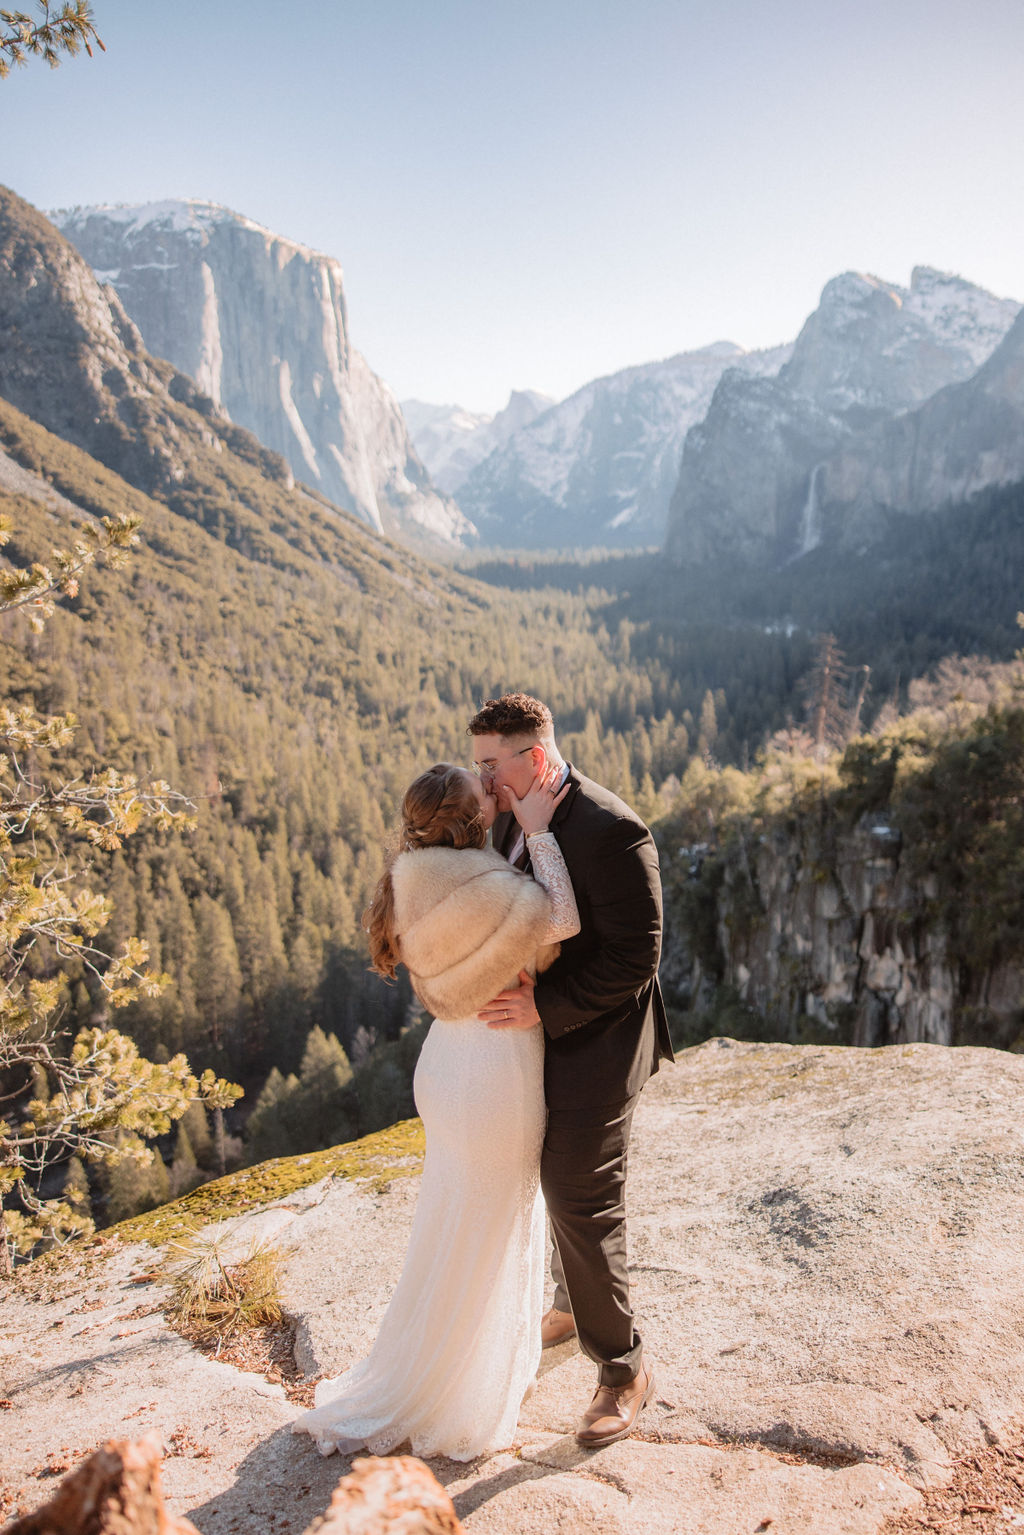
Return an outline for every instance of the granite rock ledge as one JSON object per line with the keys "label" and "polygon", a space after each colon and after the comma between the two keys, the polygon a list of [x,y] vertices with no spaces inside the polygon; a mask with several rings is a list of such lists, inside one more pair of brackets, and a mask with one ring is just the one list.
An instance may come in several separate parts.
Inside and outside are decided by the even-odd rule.
{"label": "granite rock ledge", "polygon": [[[660,1389],[636,1436],[595,1454],[578,1449],[571,1430],[592,1389],[592,1368],[571,1342],[548,1353],[510,1451],[467,1465],[430,1462],[471,1535],[601,1530],[659,1535],[721,1535],[725,1531],[872,1534],[950,1481],[958,1458],[1016,1439],[1024,1422],[1024,1283],[1018,1253],[1024,1206],[1024,1138],[1019,1119],[1024,1059],[1002,1051],[917,1044],[868,1049],[739,1043],[719,1038],[685,1052],[648,1087],[637,1115],[630,1183],[631,1254],[636,1303]],[[152,1248],[133,1242],[69,1263],[58,1285],[25,1271],[4,1296],[5,1493],[25,1507],[43,1502],[52,1487],[41,1475],[58,1442],[72,1461],[114,1434],[156,1432],[176,1449],[163,1468],[169,1509],[211,1535],[286,1517],[299,1529],[325,1508],[347,1461],[323,1459],[289,1428],[296,1411],[277,1386],[197,1354],[166,1326],[158,1308],[139,1318],[140,1297],[159,1308],[160,1293],[134,1279],[152,1264]],[[289,1247],[285,1302],[300,1326],[307,1370],[333,1373],[366,1350],[400,1267],[418,1185],[415,1175],[391,1180],[329,1176],[230,1220],[239,1242],[268,1230]]]}

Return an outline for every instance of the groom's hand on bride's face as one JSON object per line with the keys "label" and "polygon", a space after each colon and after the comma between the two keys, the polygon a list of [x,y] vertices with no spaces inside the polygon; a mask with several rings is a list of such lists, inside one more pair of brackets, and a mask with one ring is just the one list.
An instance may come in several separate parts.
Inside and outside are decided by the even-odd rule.
{"label": "groom's hand on bride's face", "polygon": [[527,1029],[539,1025],[541,1021],[534,1003],[534,980],[523,970],[519,974],[520,986],[500,993],[479,1012],[478,1018],[495,1029],[510,1028]]}

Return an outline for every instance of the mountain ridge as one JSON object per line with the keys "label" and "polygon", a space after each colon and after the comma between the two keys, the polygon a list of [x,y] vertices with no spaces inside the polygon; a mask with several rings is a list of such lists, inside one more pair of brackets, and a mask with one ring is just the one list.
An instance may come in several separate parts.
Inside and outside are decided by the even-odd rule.
{"label": "mountain ridge", "polygon": [[654,362],[636,364],[590,382],[531,421],[476,465],[458,489],[460,504],[476,524],[482,543],[505,547],[634,546],[660,543],[686,431],[705,414],[718,380],[730,365],[755,374],[775,372],[789,356],[786,346],[749,353],[729,342],[719,342]]}
{"label": "mountain ridge", "polygon": [[916,266],[909,290],[862,273],[848,272],[830,280],[794,344],[792,354],[773,380],[744,380],[731,372],[722,377],[705,417],[686,437],[678,482],[669,509],[666,552],[677,563],[698,565],[723,558],[768,565],[809,552],[823,534],[817,504],[819,472],[830,458],[869,431],[918,408],[945,386],[965,383],[998,347],[1021,309],[1018,301],[999,299],[963,279]]}
{"label": "mountain ridge", "polygon": [[514,432],[556,403],[552,398],[536,391],[512,389],[506,406],[493,415],[476,414],[456,405],[433,405],[413,399],[400,402],[415,445],[436,483],[454,496],[473,468],[498,447],[502,446]]}

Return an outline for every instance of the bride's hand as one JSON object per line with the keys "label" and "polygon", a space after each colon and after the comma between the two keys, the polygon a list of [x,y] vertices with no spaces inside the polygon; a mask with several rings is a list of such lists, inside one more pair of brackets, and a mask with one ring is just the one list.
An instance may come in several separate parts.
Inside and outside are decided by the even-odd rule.
{"label": "bride's hand", "polygon": [[536,775],[532,784],[522,798],[518,798],[510,787],[506,789],[513,815],[526,835],[546,830],[558,805],[562,802],[569,789],[569,779],[557,792],[555,787],[562,769],[545,765]]}

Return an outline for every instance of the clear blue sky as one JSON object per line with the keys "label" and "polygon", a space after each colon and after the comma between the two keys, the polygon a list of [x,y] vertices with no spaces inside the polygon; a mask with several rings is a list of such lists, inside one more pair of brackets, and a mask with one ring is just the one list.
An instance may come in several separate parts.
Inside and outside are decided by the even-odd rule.
{"label": "clear blue sky", "polygon": [[725,338],[753,347],[793,338],[829,276],[853,267],[905,284],[918,262],[958,272],[1001,294],[1024,298],[1024,5],[1021,0],[528,0],[323,0],[313,7],[249,0],[94,0],[94,14],[108,51],[49,70],[38,62],[0,82],[0,179],[41,208],[186,195],[215,200],[342,260],[354,342],[398,394],[493,411],[516,386],[561,396],[602,373]]}

